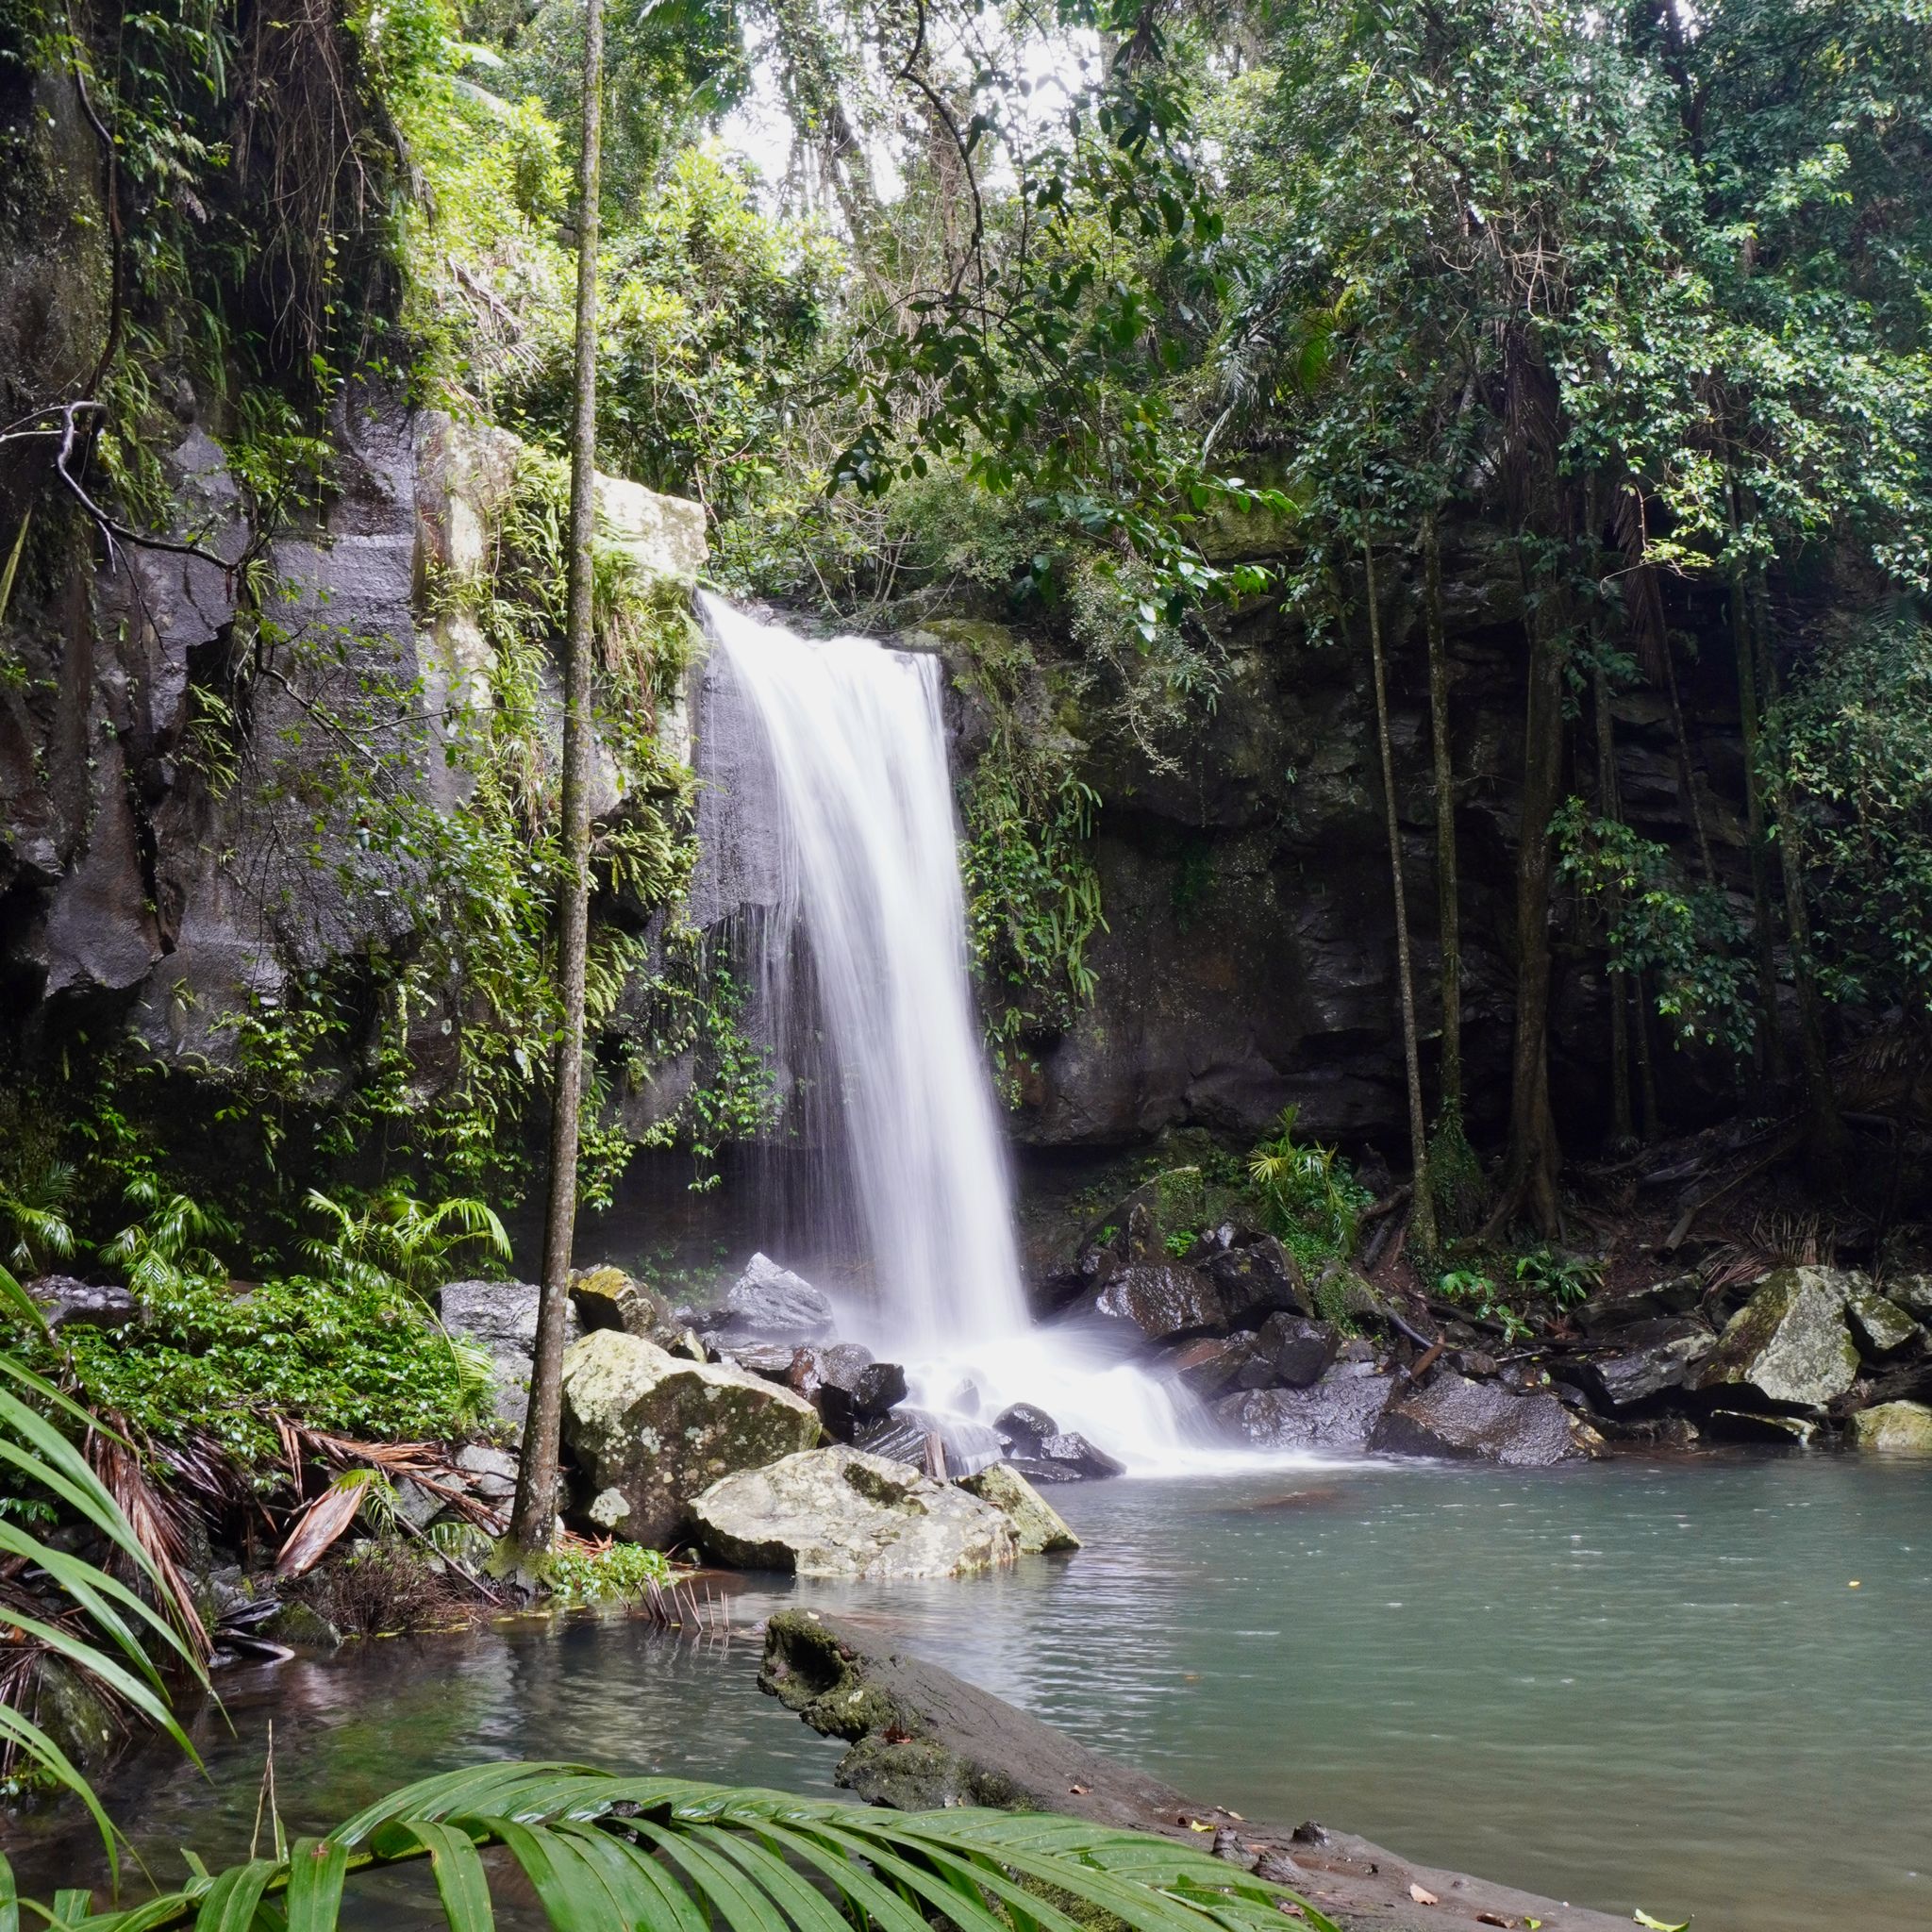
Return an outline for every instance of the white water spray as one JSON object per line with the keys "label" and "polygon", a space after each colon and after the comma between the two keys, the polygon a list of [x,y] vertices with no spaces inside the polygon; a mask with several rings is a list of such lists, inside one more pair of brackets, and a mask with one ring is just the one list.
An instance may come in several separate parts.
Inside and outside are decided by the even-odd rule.
{"label": "white water spray", "polygon": [[973,1386],[985,1417],[1016,1401],[1033,1402],[1137,1470],[1199,1464],[1183,1424],[1188,1403],[1169,1385],[1098,1352],[1089,1339],[1030,1325],[1013,1230],[1010,1180],[969,988],[965,918],[937,659],[851,636],[812,641],[705,597],[705,617],[769,750],[784,844],[764,931],[763,977],[784,981],[801,931],[808,943],[874,1294],[873,1341],[904,1359],[922,1407],[950,1407],[959,1388]]}

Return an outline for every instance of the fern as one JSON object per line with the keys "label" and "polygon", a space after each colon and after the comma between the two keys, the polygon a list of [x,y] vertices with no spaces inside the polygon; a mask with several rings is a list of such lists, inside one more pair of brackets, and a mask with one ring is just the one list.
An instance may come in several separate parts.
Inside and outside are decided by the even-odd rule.
{"label": "fern", "polygon": [[[195,1876],[184,1889],[122,1911],[61,1914],[69,1932],[161,1932],[190,1924],[225,1928],[284,1924],[302,1932],[331,1932],[354,1912],[349,1879],[427,1857],[450,1932],[491,1932],[491,1879],[532,1890],[558,1932],[926,1932],[937,1922],[961,1932],[1083,1932],[1083,1919],[1109,1919],[1139,1932],[1279,1932],[1285,1905],[1319,1932],[1337,1929],[1308,1900],[1200,1851],[1146,1835],[1053,1816],[958,1809],[910,1814],[674,1778],[615,1774],[564,1764],[495,1763],[442,1774],[391,1793],[321,1838],[297,1839],[281,1855]],[[508,1850],[506,1861],[478,1856],[493,1845]]]}

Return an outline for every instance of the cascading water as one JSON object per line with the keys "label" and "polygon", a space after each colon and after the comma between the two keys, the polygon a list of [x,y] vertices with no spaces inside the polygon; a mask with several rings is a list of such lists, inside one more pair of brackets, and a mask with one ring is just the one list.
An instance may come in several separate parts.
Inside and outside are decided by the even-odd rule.
{"label": "cascading water", "polygon": [[705,615],[739,698],[756,718],[768,764],[778,849],[761,854],[765,899],[752,976],[760,1001],[780,1013],[796,1007],[801,954],[808,954],[824,1043],[823,1076],[831,1085],[872,1290],[871,1339],[907,1363],[916,1398],[927,1407],[954,1407],[955,1391],[973,1386],[984,1415],[1020,1399],[1036,1403],[1137,1469],[1191,1460],[1179,1393],[1073,1335],[1030,1325],[1013,1229],[1009,1175],[971,998],[954,812],[936,659],[850,636],[812,641],[705,597]]}

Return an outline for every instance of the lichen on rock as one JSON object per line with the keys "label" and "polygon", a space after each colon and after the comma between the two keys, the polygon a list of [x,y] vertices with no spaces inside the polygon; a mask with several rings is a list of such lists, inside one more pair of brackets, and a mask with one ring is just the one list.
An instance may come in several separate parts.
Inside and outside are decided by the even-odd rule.
{"label": "lichen on rock", "polygon": [[662,1546],[682,1530],[691,1498],[723,1476],[776,1460],[816,1443],[822,1431],[816,1409],[790,1391],[724,1364],[697,1363],[673,1355],[643,1338],[609,1328],[591,1333],[565,1352],[562,1368],[563,1434],[594,1495],[591,1512],[599,1526],[629,1541]]}

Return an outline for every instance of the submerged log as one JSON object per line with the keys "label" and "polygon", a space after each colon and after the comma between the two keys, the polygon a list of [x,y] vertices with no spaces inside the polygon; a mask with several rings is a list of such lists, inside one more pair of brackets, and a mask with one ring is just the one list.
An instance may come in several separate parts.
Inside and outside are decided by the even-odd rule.
{"label": "submerged log", "polygon": [[1342,1925],[1389,1932],[1457,1932],[1476,1926],[1541,1927],[1548,1932],[1623,1932],[1629,1922],[1436,1868],[1413,1864],[1364,1840],[1311,1823],[1291,1829],[1250,1822],[1223,1806],[1199,1804],[1174,1788],[1082,1746],[1037,1719],[931,1663],[898,1651],[857,1624],[791,1609],[770,1618],[758,1684],[817,1730],[852,1744],[834,1773],[838,1784],[874,1803],[913,1810],[961,1805],[1051,1811],[1201,1843],[1210,1835],[1214,1853],[1294,1889]]}

